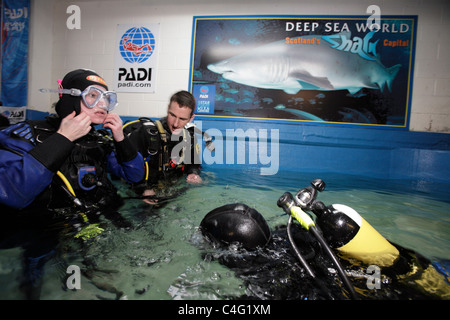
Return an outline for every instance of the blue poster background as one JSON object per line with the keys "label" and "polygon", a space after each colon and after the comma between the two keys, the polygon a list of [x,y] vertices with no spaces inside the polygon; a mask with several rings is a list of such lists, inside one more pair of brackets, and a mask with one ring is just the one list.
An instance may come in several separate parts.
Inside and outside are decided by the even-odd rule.
{"label": "blue poster background", "polygon": [[27,105],[28,71],[28,57],[29,13],[30,4],[28,0],[2,0],[2,53],[1,88],[1,95],[0,100],[4,106],[14,106],[19,107]]}
{"label": "blue poster background", "polygon": [[408,129],[412,89],[417,23],[417,16],[381,16],[381,28],[373,33],[367,26],[368,16],[194,16],[191,63],[190,84],[191,91],[200,85],[216,85],[214,114],[209,117],[229,117],[235,119],[266,119],[272,121],[304,121],[327,124],[364,125]]}

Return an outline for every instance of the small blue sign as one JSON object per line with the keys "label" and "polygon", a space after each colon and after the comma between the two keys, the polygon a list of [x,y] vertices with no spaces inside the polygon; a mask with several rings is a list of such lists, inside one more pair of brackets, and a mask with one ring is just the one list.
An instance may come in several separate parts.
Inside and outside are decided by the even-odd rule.
{"label": "small blue sign", "polygon": [[196,105],[195,114],[214,114],[215,91],[216,85],[194,85],[193,94],[196,100]]}

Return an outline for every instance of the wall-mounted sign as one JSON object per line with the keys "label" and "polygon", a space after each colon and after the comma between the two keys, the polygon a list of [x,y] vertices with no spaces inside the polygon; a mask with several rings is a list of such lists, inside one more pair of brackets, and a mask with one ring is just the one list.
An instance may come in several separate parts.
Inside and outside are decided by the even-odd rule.
{"label": "wall-mounted sign", "polygon": [[115,81],[115,90],[119,92],[155,92],[157,60],[157,53],[159,49],[159,42],[158,38],[159,30],[159,24],[137,24],[133,25],[118,25],[117,30],[117,35],[115,59],[115,71],[114,75]]}
{"label": "wall-mounted sign", "polygon": [[0,116],[4,116],[4,117],[8,118],[10,124],[14,124],[26,120],[26,107],[16,107],[0,106]]}
{"label": "wall-mounted sign", "polygon": [[28,57],[30,2],[29,0],[4,0],[0,2],[2,15],[1,52],[1,90],[0,100],[3,105],[7,106],[22,107],[27,105],[28,75]]}
{"label": "wall-mounted sign", "polygon": [[248,119],[252,118],[283,121],[307,121],[321,123],[355,124],[407,128],[409,123],[417,22],[417,16],[381,16],[380,24],[375,27],[369,24],[367,16],[231,16],[227,17],[194,17],[190,80],[190,89],[198,101],[202,101],[202,91],[208,90],[209,103],[213,108],[198,106],[196,115],[212,117],[228,117]]}

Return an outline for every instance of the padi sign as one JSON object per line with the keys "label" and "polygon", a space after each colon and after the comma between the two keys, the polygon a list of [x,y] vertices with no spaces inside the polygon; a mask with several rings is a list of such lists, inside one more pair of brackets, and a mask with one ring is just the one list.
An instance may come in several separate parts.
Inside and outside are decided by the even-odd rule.
{"label": "padi sign", "polygon": [[115,90],[119,92],[155,92],[155,80],[157,61],[157,53],[159,46],[158,36],[159,30],[159,24],[148,24],[140,25],[118,25],[115,58]]}
{"label": "padi sign", "polygon": [[214,114],[214,109],[215,95],[216,85],[194,85],[193,94],[196,100],[196,105],[195,114]]}
{"label": "padi sign", "polygon": [[26,107],[18,107],[4,106],[0,106],[0,116],[3,116],[9,119],[10,124],[14,124],[23,121],[25,121],[26,117]]}

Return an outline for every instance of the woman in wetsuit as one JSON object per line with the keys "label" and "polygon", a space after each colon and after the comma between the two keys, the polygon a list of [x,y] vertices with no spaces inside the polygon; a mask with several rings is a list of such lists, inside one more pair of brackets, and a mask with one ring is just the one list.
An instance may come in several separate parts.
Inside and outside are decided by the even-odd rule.
{"label": "woman in wetsuit", "polygon": [[[139,182],[144,176],[144,163],[142,157],[123,134],[122,121],[118,115],[111,112],[117,103],[117,97],[115,93],[108,90],[107,84],[98,74],[90,70],[80,69],[68,73],[62,81],[59,90],[60,98],[56,105],[56,115],[41,121],[27,121],[12,125],[0,131],[0,207],[2,222],[0,228],[0,248],[22,246],[25,250],[25,282],[31,282],[31,286],[40,281],[42,265],[53,251],[58,233],[54,226],[55,220],[63,220],[66,225],[76,220],[77,225],[86,224],[99,217],[99,212],[110,215],[121,203],[114,186],[106,174],[110,173],[131,183]],[[107,136],[96,129],[94,125],[101,125],[112,132],[112,137]],[[85,232],[82,236],[91,236]]]}

